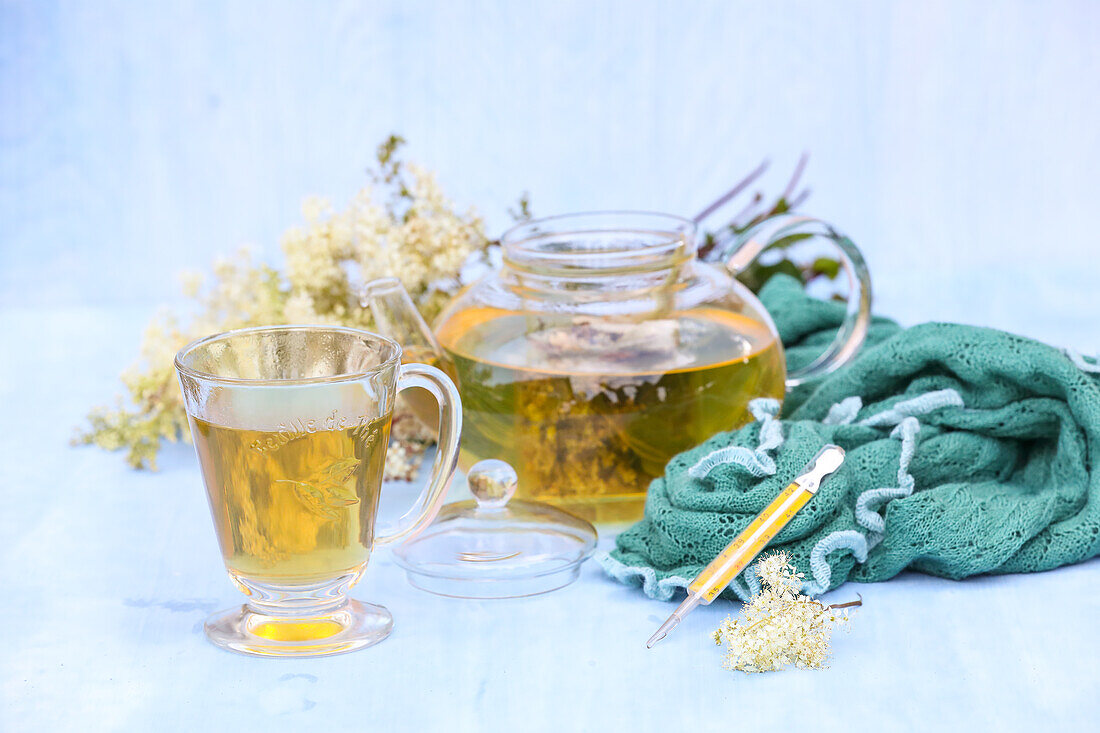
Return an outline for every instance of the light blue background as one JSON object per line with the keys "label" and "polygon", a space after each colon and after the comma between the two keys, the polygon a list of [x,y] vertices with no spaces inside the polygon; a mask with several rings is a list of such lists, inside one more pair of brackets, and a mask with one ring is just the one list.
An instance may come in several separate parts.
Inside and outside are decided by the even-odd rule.
{"label": "light blue background", "polygon": [[131,472],[117,455],[68,449],[65,441],[89,405],[108,400],[155,304],[175,299],[175,274],[249,242],[276,260],[278,234],[297,220],[300,199],[315,192],[343,202],[358,188],[377,143],[393,130],[410,139],[409,155],[435,170],[454,200],[479,207],[496,235],[507,222],[505,208],[527,189],[539,214],[608,207],[656,208],[690,215],[766,156],[774,159],[769,188],[778,192],[802,150],[811,150],[809,212],[833,220],[863,247],[875,278],[878,311],[911,323],[938,318],[996,326],[1091,352],[1100,347],[1096,218],[1100,161],[1100,4],[1084,2],[588,2],[0,3],[0,322],[7,345],[0,352],[0,399],[8,428],[0,447],[4,655],[0,656],[0,729],[236,729],[320,726],[342,729],[517,729],[638,730],[784,726],[909,730],[942,719],[945,728],[1078,728],[1096,721],[1097,561],[1051,573],[954,583],[918,576],[837,591],[837,601],[861,592],[868,601],[849,636],[839,638],[833,671],[745,677],[724,672],[706,636],[731,605],[702,608],[669,640],[648,654],[640,644],[670,609],[606,579],[593,564],[568,591],[512,604],[457,603],[409,589],[385,552],[378,555],[356,595],[390,605],[398,624],[393,640],[355,656],[283,664],[233,657],[204,644],[197,625],[208,610],[240,601],[221,569],[190,449],[168,449],[160,476]]}
{"label": "light blue background", "polygon": [[1006,328],[1089,349],[1100,347],[1091,319],[1100,309],[1095,223],[1100,163],[1100,4],[1085,2],[710,2],[587,2],[5,3],[0,24],[0,156],[0,303],[147,303],[172,297],[179,268],[205,268],[213,256],[248,242],[274,255],[279,233],[297,220],[301,198],[313,192],[344,202],[361,183],[376,144],[392,130],[411,140],[410,155],[435,170],[455,201],[480,208],[495,235],[507,222],[505,207],[527,189],[539,214],[622,206],[692,214],[766,155],[774,160],[771,188],[778,192],[802,149],[813,155],[806,179],[815,190],[806,209],[840,225],[864,248],[876,280],[879,308],[906,321],[961,320]]}

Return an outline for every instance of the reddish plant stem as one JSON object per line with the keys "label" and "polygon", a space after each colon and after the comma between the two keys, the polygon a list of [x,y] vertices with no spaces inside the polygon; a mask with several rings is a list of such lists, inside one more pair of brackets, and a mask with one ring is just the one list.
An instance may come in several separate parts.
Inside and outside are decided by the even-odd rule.
{"label": "reddish plant stem", "polygon": [[862,598],[861,594],[857,594],[859,600],[838,604],[834,604],[827,606],[831,609],[838,609],[850,607],[857,607],[862,605]]}

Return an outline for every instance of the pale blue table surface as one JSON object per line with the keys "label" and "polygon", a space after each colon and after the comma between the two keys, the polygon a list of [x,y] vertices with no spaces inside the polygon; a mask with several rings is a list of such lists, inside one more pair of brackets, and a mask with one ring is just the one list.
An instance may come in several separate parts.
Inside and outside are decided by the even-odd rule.
{"label": "pale blue table surface", "polygon": [[[0,612],[4,651],[0,658],[0,730],[287,730],[310,729],[390,731],[479,730],[772,730],[804,725],[820,730],[903,730],[928,729],[1083,730],[1095,724],[1100,707],[1096,696],[1100,561],[1046,573],[955,582],[911,574],[878,585],[848,585],[831,594],[836,601],[864,596],[849,633],[837,636],[831,669],[749,676],[724,670],[709,634],[736,607],[723,600],[697,610],[671,638],[649,651],[643,642],[673,607],[610,581],[593,561],[586,565],[578,582],[556,593],[519,600],[483,602],[440,598],[411,588],[386,551],[377,554],[354,596],[387,605],[396,619],[393,635],[376,647],[339,657],[292,661],[246,658],[219,650],[206,641],[200,628],[206,613],[241,602],[222,567],[191,447],[164,450],[159,474],[135,472],[117,454],[68,447],[67,439],[87,408],[112,392],[119,364],[128,361],[146,309],[16,309],[0,310],[6,347],[0,369],[5,436],[0,445],[0,481],[4,494],[0,572],[7,586]],[[601,544],[609,547],[612,533],[605,528]]]}

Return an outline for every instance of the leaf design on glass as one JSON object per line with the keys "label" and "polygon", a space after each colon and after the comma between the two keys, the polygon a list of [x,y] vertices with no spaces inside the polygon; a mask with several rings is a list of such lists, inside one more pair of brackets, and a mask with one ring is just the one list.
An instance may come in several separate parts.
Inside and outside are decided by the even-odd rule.
{"label": "leaf design on glass", "polygon": [[290,484],[296,498],[310,511],[331,520],[339,519],[341,509],[358,503],[359,499],[349,482],[359,467],[360,461],[355,458],[340,458],[330,462],[317,469],[306,480],[281,480],[277,483]]}

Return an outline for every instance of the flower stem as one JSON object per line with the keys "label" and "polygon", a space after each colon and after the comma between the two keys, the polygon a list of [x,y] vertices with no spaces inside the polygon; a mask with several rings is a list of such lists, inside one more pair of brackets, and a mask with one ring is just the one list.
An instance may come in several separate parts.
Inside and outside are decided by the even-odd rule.
{"label": "flower stem", "polygon": [[848,602],[839,604],[833,604],[827,607],[831,609],[837,609],[851,607],[858,607],[862,605],[862,598],[861,594],[857,594],[858,600]]}

